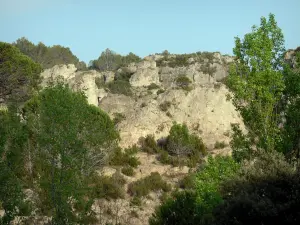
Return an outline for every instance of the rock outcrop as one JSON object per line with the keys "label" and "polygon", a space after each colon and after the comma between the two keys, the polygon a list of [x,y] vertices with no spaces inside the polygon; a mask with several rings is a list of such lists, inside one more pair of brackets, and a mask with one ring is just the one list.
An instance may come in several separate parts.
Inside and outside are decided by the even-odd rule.
{"label": "rock outcrop", "polygon": [[[226,100],[227,88],[220,81],[227,76],[228,65],[234,58],[227,56],[223,56],[218,53],[214,53],[213,58],[200,60],[192,58],[187,59],[188,65],[179,67],[175,66],[157,66],[158,61],[163,59],[161,55],[147,56],[142,62],[136,63],[132,63],[125,67],[120,68],[116,74],[127,73],[131,74],[129,81],[133,90],[133,96],[128,96],[110,93],[108,89],[105,89],[96,84],[99,80],[105,84],[113,81],[115,77],[115,72],[98,72],[94,70],[86,71],[77,71],[75,65],[60,65],[44,71],[42,75],[44,79],[43,84],[45,87],[48,82],[58,79],[62,79],[67,83],[75,90],[83,90],[85,93],[90,104],[98,106],[113,117],[118,113],[123,114],[124,118],[118,125],[121,137],[121,146],[126,147],[135,144],[141,136],[145,136],[148,134],[154,134],[157,139],[168,135],[169,130],[173,122],[186,123],[191,131],[201,136],[206,144],[212,147],[216,141],[223,141],[228,142],[228,135],[231,123],[243,123],[231,102]],[[185,91],[176,87],[175,81],[177,77],[183,75],[187,77],[192,81],[192,91]],[[149,91],[146,87],[154,83],[157,89]],[[170,105],[168,109],[162,111],[161,106],[166,103],[167,101]],[[174,55],[170,55],[170,60],[177,57]],[[158,87],[161,91],[157,94]]]}

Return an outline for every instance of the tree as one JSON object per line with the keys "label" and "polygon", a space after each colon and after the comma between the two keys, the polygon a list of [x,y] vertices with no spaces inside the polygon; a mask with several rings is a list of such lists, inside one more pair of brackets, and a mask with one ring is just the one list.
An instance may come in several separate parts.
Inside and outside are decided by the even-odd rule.
{"label": "tree", "polygon": [[272,152],[262,152],[256,157],[254,161],[246,161],[240,170],[233,179],[223,182],[220,189],[223,198],[223,202],[215,208],[214,212],[215,224],[224,225],[242,225],[263,224],[267,225],[280,224],[284,224],[295,225],[300,223],[300,215],[299,211],[300,203],[300,193],[299,195],[300,182],[299,171],[295,172],[294,168],[286,162],[283,155],[274,151]]}
{"label": "tree", "polygon": [[15,47],[8,43],[0,42],[0,98],[2,98],[7,102],[13,102],[15,106],[17,102],[18,103],[24,102],[29,99],[32,94],[37,90],[40,82],[40,74],[42,70],[41,66],[23,54]]}
{"label": "tree", "polygon": [[235,54],[235,64],[231,67],[228,79],[228,85],[233,93],[233,103],[242,116],[245,124],[249,131],[248,135],[253,144],[259,149],[264,149],[269,151],[274,149],[280,137],[279,127],[278,127],[280,116],[277,108],[284,89],[284,82],[282,72],[284,48],[284,39],[281,30],[277,25],[273,14],[270,14],[268,20],[262,16],[260,27],[253,26],[252,32],[245,35],[243,40],[237,37],[235,41],[234,56]]}
{"label": "tree", "polygon": [[300,47],[294,53],[291,58],[292,62],[286,65],[284,69],[284,75],[285,89],[283,95],[284,96],[281,103],[283,109],[285,122],[283,125],[282,136],[283,134],[282,142],[280,148],[281,151],[288,155],[290,159],[300,159],[300,98],[299,100],[300,94]]}
{"label": "tree", "polygon": [[9,111],[0,111],[0,203],[4,211],[4,215],[1,217],[0,215],[0,224],[10,224],[13,219],[18,215],[23,216],[28,205],[24,200],[24,195],[22,191],[23,185],[21,178],[25,180],[23,168],[24,168],[24,161],[22,157],[24,152],[24,148],[26,143],[25,141],[27,134],[26,129],[23,124],[21,124],[18,115],[13,114]]}
{"label": "tree", "polygon": [[107,48],[105,51],[103,51],[97,60],[92,60],[90,63],[90,68],[91,68],[102,71],[114,71],[120,68],[120,67],[128,65],[130,63],[134,62],[138,62],[142,59],[140,57],[131,52],[127,55],[123,56]]}
{"label": "tree", "polygon": [[27,38],[21,37],[23,38],[18,39],[13,45],[20,49],[21,52],[34,60],[42,65],[44,69],[47,69],[60,64],[73,64],[80,70],[85,70],[86,66],[84,62],[79,62],[79,59],[74,55],[73,54],[70,49],[59,45],[55,45],[51,47],[47,47],[46,45],[41,42],[38,43],[38,45],[35,45],[31,42],[26,39]]}
{"label": "tree", "polygon": [[96,107],[89,105],[83,93],[72,92],[69,87],[61,84],[52,87],[48,87],[26,103],[22,115],[27,125],[30,132],[30,138],[31,148],[27,150],[27,155],[31,155],[31,160],[35,170],[35,175],[34,179],[38,182],[40,188],[37,189],[41,201],[40,206],[49,211],[53,219],[53,224],[70,224],[74,222],[80,222],[82,218],[87,217],[94,199],[89,195],[90,191],[88,177],[93,175],[94,171],[98,168],[103,166],[110,153],[115,146],[118,136],[113,124],[108,115]]}

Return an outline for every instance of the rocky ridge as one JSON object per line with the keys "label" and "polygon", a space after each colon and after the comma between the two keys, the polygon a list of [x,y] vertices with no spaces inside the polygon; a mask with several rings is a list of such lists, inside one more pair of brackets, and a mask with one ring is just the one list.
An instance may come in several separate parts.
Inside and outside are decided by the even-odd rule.
{"label": "rocky ridge", "polygon": [[[154,55],[145,57],[140,63],[132,63],[114,72],[98,72],[94,70],[84,71],[78,71],[74,65],[57,65],[50,69],[46,70],[42,73],[44,87],[50,81],[56,79],[61,79],[68,84],[75,90],[83,90],[87,97],[89,103],[98,106],[113,117],[117,114],[122,114],[124,118],[118,125],[121,137],[121,146],[126,147],[135,144],[141,136],[145,136],[148,134],[154,134],[156,138],[163,137],[167,135],[171,126],[174,121],[187,124],[190,130],[202,137],[205,143],[211,148],[216,141],[223,141],[228,142],[228,135],[231,123],[243,123],[231,102],[226,99],[227,89],[221,81],[227,76],[228,64],[234,60],[229,56],[223,56],[218,53],[212,53],[209,59],[203,57],[200,61],[192,57],[188,59],[186,66],[177,66],[171,67],[167,65],[162,65],[162,59],[167,59],[160,55]],[[133,96],[127,96],[120,94],[113,94],[106,88],[97,86],[97,79],[105,83],[112,82],[120,73],[131,73],[129,81],[133,91]],[[187,91],[176,88],[176,78],[183,75],[187,77],[191,80],[191,90]],[[160,105],[166,103],[170,104],[166,112],[160,109]],[[171,55],[166,58],[171,60],[177,55]],[[149,85],[156,85],[154,89],[149,90]]]}

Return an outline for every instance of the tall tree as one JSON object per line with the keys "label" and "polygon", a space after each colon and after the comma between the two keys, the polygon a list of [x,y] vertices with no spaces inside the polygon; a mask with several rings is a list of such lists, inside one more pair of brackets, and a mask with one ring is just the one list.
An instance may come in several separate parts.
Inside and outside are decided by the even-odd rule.
{"label": "tall tree", "polygon": [[[243,40],[237,37],[235,41],[234,56],[235,54],[235,63],[232,65],[228,79],[228,85],[233,93],[233,103],[242,116],[245,124],[249,131],[248,138],[258,149],[271,150],[275,148],[276,143],[280,137],[278,124],[280,117],[277,108],[278,103],[281,99],[284,88],[284,82],[282,73],[284,48],[284,38],[280,28],[278,27],[273,14],[270,14],[268,19],[262,17],[260,27],[253,26],[252,32],[245,35]],[[237,151],[240,149],[233,149]]]}
{"label": "tall tree", "polygon": [[54,224],[71,224],[74,222],[80,222],[83,217],[89,212],[93,200],[89,194],[88,177],[92,175],[96,169],[102,167],[118,140],[118,134],[114,127],[114,125],[107,114],[95,107],[88,104],[85,96],[81,93],[74,93],[66,86],[60,84],[56,86],[47,88],[26,103],[23,113],[23,117],[28,127],[31,148],[27,149],[31,156],[32,163],[35,169],[35,179],[41,188],[38,191],[42,203],[41,205],[51,212]]}
{"label": "tall tree", "polygon": [[0,42],[0,98],[2,98],[6,101],[14,101],[14,103],[21,103],[26,101],[38,88],[40,81],[40,74],[42,70],[41,66],[35,62],[27,56],[21,53],[20,50],[8,43]]}

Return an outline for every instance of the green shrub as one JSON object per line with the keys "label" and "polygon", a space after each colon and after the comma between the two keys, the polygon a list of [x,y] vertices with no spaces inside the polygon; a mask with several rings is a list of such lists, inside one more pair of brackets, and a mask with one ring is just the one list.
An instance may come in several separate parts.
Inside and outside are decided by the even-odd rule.
{"label": "green shrub", "polygon": [[134,176],[135,173],[132,167],[128,166],[124,167],[123,167],[121,171],[124,175],[129,176]]}
{"label": "green shrub", "polygon": [[171,102],[169,101],[165,101],[159,105],[160,110],[165,112],[170,108],[171,104]]}
{"label": "green shrub", "polygon": [[100,176],[94,175],[92,178],[93,192],[94,197],[99,198],[113,199],[124,198],[125,196],[125,192],[124,185],[126,182],[122,175],[118,174],[120,173],[114,173],[112,177],[106,176]]}
{"label": "green shrub", "polygon": [[159,153],[160,149],[157,145],[157,143],[155,139],[154,140],[154,135],[148,135],[145,137],[140,137],[139,139],[139,143],[141,147],[141,151],[146,152],[150,154],[154,154]]}
{"label": "green shrub", "polygon": [[299,208],[300,202],[300,180],[299,171],[296,171],[285,159],[283,155],[275,151],[269,152],[258,152],[255,160],[244,162],[244,165],[234,178],[222,183],[221,188],[223,199],[222,203],[215,210],[214,216],[216,221],[215,224],[235,224],[239,225],[248,224],[264,224],[268,225],[279,224],[300,224],[300,218]]}
{"label": "green shrub", "polygon": [[160,88],[157,84],[153,83],[152,83],[148,86],[148,90],[159,89]]}
{"label": "green shrub", "polygon": [[187,157],[189,158],[188,164],[195,165],[206,153],[206,148],[201,138],[193,134],[190,134],[186,125],[184,124],[182,125],[174,123],[170,130],[170,133],[167,139],[166,144],[164,147],[169,154],[174,156]]}
{"label": "green shrub", "polygon": [[184,90],[189,91],[191,90],[190,84],[192,83],[190,79],[186,76],[184,75],[180,75],[182,76],[177,77],[175,81],[177,86],[178,87]]}
{"label": "green shrub", "polygon": [[209,63],[208,63],[201,65],[200,69],[202,73],[203,72],[205,74],[209,74],[211,77],[216,71],[216,67],[211,67]]}
{"label": "green shrub", "polygon": [[113,120],[114,124],[118,124],[119,123],[125,119],[126,119],[125,115],[121,113],[114,113],[113,116],[114,114],[114,119]]}
{"label": "green shrub", "polygon": [[160,88],[157,92],[157,95],[161,94],[165,92],[165,90],[161,89]]}
{"label": "green shrub", "polygon": [[195,189],[195,180],[196,176],[195,173],[192,173],[187,175],[182,179],[180,180],[178,186],[179,184],[179,188],[193,190]]}
{"label": "green shrub", "polygon": [[199,222],[202,220],[201,207],[197,203],[197,195],[193,192],[177,192],[173,197],[168,199],[164,201],[162,205],[157,207],[152,215],[149,220],[149,225],[181,225],[204,224]]}
{"label": "green shrub", "polygon": [[122,80],[116,80],[112,82],[110,82],[106,85],[111,92],[111,93],[116,94],[122,94],[127,96],[131,96],[132,95],[131,86],[129,82]]}
{"label": "green shrub", "polygon": [[214,146],[215,149],[222,149],[228,146],[223,140],[222,142],[216,141],[215,145]]}
{"label": "green shrub", "polygon": [[142,204],[142,201],[140,197],[135,196],[131,199],[130,204],[130,206],[139,206],[139,208]]}
{"label": "green shrub", "polygon": [[138,149],[136,146],[133,146],[133,147],[125,149],[123,153],[121,149],[122,148],[117,148],[111,156],[109,160],[109,164],[113,166],[130,166],[136,168],[140,163],[138,159],[136,158],[135,154],[137,153]]}
{"label": "green shrub", "polygon": [[159,173],[155,172],[153,172],[148,176],[146,177],[129,184],[128,187],[128,192],[130,195],[140,197],[148,195],[150,192],[151,191],[156,191],[161,190],[165,192],[167,192],[171,190],[171,186],[164,181],[163,180]]}
{"label": "green shrub", "polygon": [[142,108],[147,106],[148,105],[144,102],[143,102],[140,107]]}
{"label": "green shrub", "polygon": [[95,80],[96,85],[98,89],[104,88],[105,86],[105,82],[103,78],[101,77],[96,77]]}

